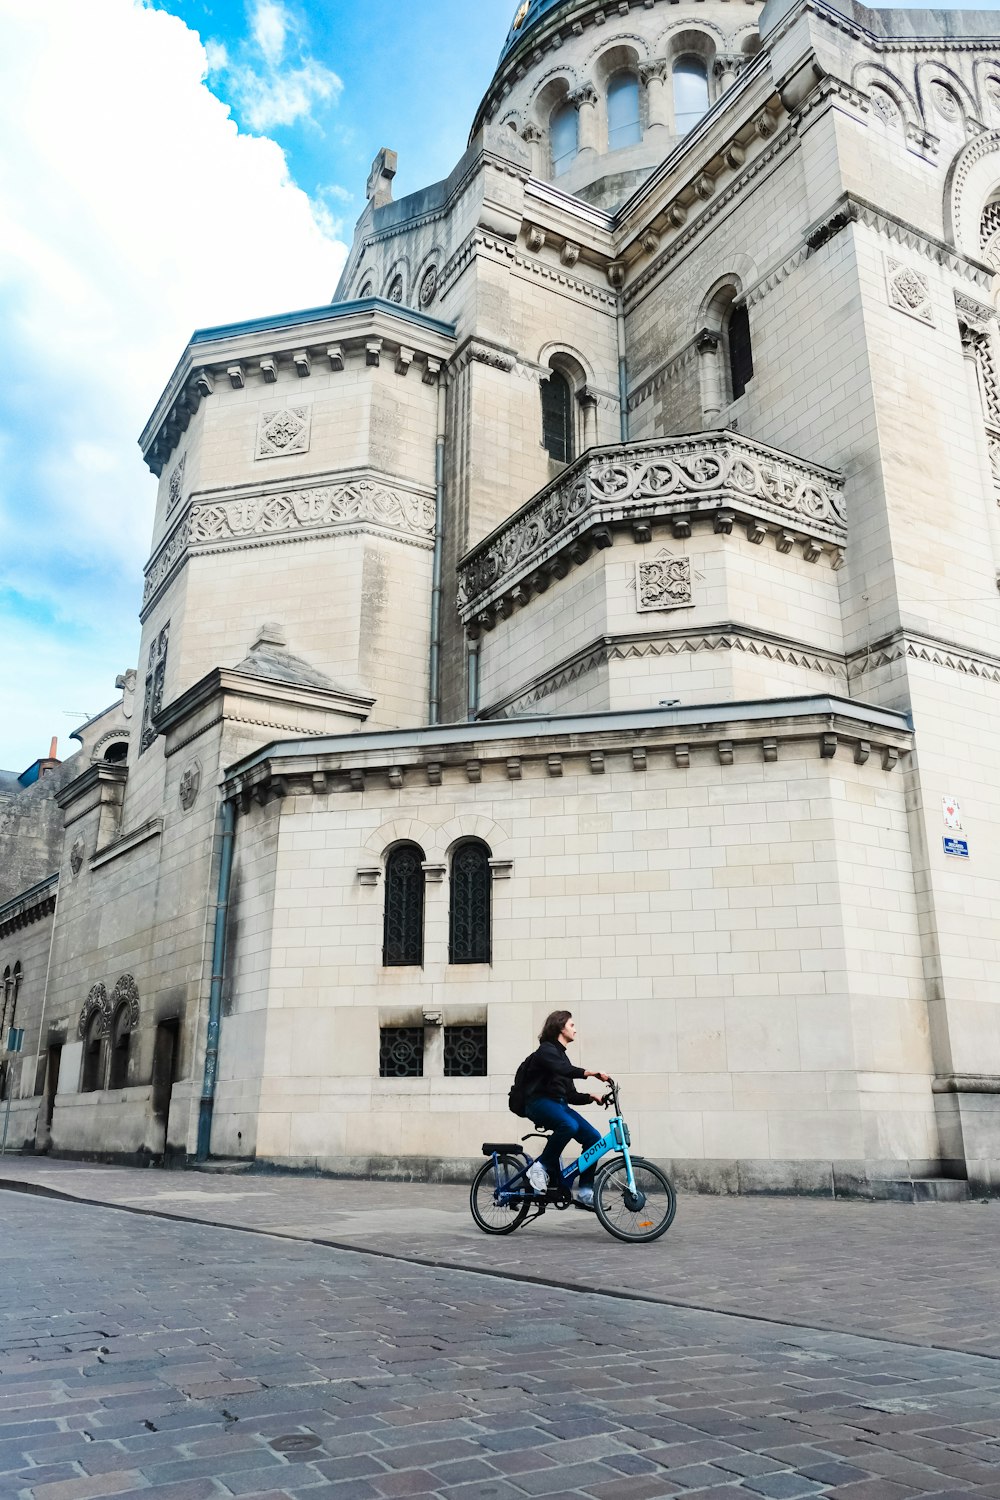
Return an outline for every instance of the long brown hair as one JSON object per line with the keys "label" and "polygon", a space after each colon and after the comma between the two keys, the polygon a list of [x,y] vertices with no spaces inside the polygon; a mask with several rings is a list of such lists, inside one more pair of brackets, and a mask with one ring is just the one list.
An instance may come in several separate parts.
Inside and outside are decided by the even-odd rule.
{"label": "long brown hair", "polygon": [[555,1010],[547,1018],[539,1035],[539,1042],[544,1043],[557,1041],[572,1013],[567,1010]]}

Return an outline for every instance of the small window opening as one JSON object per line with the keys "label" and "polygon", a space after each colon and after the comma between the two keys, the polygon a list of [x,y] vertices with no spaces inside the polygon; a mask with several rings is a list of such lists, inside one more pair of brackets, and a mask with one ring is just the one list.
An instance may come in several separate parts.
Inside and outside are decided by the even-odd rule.
{"label": "small window opening", "polygon": [[577,110],[573,104],[566,103],[554,112],[550,120],[550,139],[554,176],[560,175],[568,169],[578,152],[579,146],[579,119]]}
{"label": "small window opening", "polygon": [[638,79],[633,74],[623,73],[612,79],[607,90],[608,138],[609,150],[617,150],[641,142],[642,136],[640,117],[640,99]]}
{"label": "small window opening", "polygon": [[678,134],[682,135],[690,131],[707,112],[710,105],[707,68],[703,60],[688,55],[677,60],[672,69],[675,123]]}
{"label": "small window opening", "polygon": [[444,1026],[444,1076],[449,1077],[482,1077],[487,1075],[487,1025],[467,1025],[463,1026]]}
{"label": "small window opening", "polygon": [[380,1032],[380,1077],[387,1078],[423,1077],[424,1029],[420,1027],[381,1027]]}
{"label": "small window opening", "polygon": [[392,850],[386,862],[383,959],[384,966],[420,966],[423,962],[424,892],[423,850],[414,844],[401,844]]}
{"label": "small window opening", "polygon": [[472,840],[457,847],[452,859],[450,893],[449,962],[453,964],[488,964],[491,960],[491,924],[492,874],[489,848],[483,842]]}
{"label": "small window opening", "polygon": [[112,1030],[108,1087],[112,1090],[124,1089],[127,1085],[131,1043],[131,1034],[128,1006],[121,1006],[115,1016]]}
{"label": "small window opening", "polygon": [[112,764],[121,764],[126,762],[128,757],[128,743],[125,739],[111,743],[103,755],[104,762]]}
{"label": "small window opening", "polygon": [[101,1088],[101,1067],[103,1050],[101,1032],[102,1017],[100,1011],[95,1011],[90,1018],[84,1038],[83,1065],[81,1084],[81,1092],[94,1092]]}
{"label": "small window opening", "polygon": [[748,310],[745,304],[738,304],[732,310],[728,324],[727,337],[733,400],[741,397],[754,374]]}
{"label": "small window opening", "polygon": [[567,464],[573,459],[573,398],[569,380],[558,371],[553,370],[547,379],[542,381],[541,389],[542,397],[543,445],[551,458]]}

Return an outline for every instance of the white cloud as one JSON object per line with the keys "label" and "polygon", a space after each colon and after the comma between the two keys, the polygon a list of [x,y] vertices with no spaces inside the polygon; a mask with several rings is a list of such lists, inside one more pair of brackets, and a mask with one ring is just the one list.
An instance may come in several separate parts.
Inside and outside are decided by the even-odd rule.
{"label": "white cloud", "polygon": [[[330,234],[330,216],[291,183],[284,154],[271,139],[240,134],[227,109],[203,84],[210,64],[198,37],[177,19],[140,1],[0,0],[0,139],[18,146],[5,152],[0,182],[0,307],[9,374],[0,391],[0,584],[32,602],[19,637],[17,607],[4,609],[5,645],[0,672],[0,767],[25,765],[56,730],[81,678],[80,642],[91,641],[108,686],[102,701],[114,698],[114,677],[137,651],[136,615],[155,487],[142,464],[135,441],[193,328],[321,303],[331,297],[346,251]],[[47,666],[32,698],[29,677],[14,664],[19,647]]]}
{"label": "white cloud", "polygon": [[261,73],[248,66],[230,66],[227,75],[234,97],[250,127],[259,131],[295,124],[298,120],[309,116],[317,103],[336,100],[342,90],[342,80],[328,68],[312,59],[307,59],[302,65],[282,72],[269,70]]}
{"label": "white cloud", "polygon": [[290,19],[284,7],[272,0],[257,0],[251,11],[251,31],[256,43],[270,67],[278,67],[283,59],[287,35],[290,29]]}

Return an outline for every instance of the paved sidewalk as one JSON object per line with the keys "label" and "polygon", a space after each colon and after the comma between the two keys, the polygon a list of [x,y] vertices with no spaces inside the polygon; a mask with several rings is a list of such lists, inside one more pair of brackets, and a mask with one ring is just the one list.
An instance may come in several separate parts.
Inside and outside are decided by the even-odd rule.
{"label": "paved sidewalk", "polygon": [[0,1163],[0,1182],[61,1193],[92,1202],[365,1249],[427,1264],[474,1269],[737,1314],[936,1347],[1000,1356],[1000,1204],[904,1204],[768,1198],[718,1198],[682,1195],[675,1224],[664,1238],[647,1246],[627,1246],[610,1238],[590,1214],[557,1211],[507,1237],[486,1237],[472,1223],[465,1189],[452,1186],[379,1183],[279,1175],[185,1173],[86,1165],[42,1158],[5,1157]]}
{"label": "paved sidewalk", "polygon": [[[1,1192],[4,1291],[0,1304],[0,1495],[6,1500],[219,1500],[402,1500],[425,1495],[447,1500],[647,1500],[681,1493],[689,1500],[902,1500],[1000,1496],[1000,1362],[994,1359],[553,1288],[541,1288],[189,1222],[132,1216],[101,1207]],[[594,1237],[566,1223],[569,1236]]]}

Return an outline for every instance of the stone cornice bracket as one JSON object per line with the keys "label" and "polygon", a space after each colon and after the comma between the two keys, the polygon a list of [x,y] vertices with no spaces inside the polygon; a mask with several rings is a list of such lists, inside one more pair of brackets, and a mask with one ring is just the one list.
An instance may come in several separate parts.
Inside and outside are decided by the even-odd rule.
{"label": "stone cornice bracket", "polygon": [[459,561],[458,608],[467,631],[489,630],[524,599],[524,591],[540,592],[586,558],[591,548],[612,546],[615,531],[632,530],[637,523],[670,524],[688,534],[695,520],[729,534],[737,523],[773,530],[778,552],[788,552],[801,541],[806,559],[816,561],[828,548],[833,559],[847,540],[842,476],[727,430],[590,450]]}
{"label": "stone cornice bracket", "polygon": [[544,230],[538,226],[529,224],[526,229],[526,244],[529,251],[533,253],[539,253],[543,248],[546,242],[546,234]]}
{"label": "stone cornice bracket", "polygon": [[21,893],[0,907],[0,939],[31,925],[55,911],[59,876],[54,874],[45,880]]}
{"label": "stone cornice bracket", "polygon": [[607,278],[610,284],[617,292],[624,288],[627,270],[625,261],[618,260],[608,263],[606,270]]}

